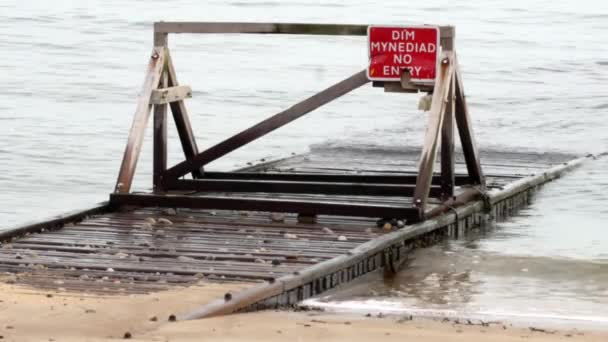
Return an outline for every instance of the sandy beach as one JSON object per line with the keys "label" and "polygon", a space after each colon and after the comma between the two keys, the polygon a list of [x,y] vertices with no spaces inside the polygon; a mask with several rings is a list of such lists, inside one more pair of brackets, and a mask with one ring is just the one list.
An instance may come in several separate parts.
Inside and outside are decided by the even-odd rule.
{"label": "sandy beach", "polygon": [[604,341],[608,339],[608,333],[600,331],[582,331],[574,329],[559,330],[539,327],[516,327],[506,322],[481,323],[462,320],[435,320],[413,317],[383,317],[363,315],[341,315],[316,311],[269,311],[234,315],[201,320],[170,322],[168,316],[186,312],[209,300],[220,297],[226,290],[237,290],[247,285],[239,284],[203,284],[199,286],[177,289],[153,294],[106,297],[54,291],[41,291],[16,285],[0,285],[0,334],[5,341],[105,341],[129,339],[135,341],[199,341],[203,338],[208,341],[240,341],[253,340],[276,341],[367,341],[378,339],[385,341],[412,340],[433,342],[450,340],[455,341]]}

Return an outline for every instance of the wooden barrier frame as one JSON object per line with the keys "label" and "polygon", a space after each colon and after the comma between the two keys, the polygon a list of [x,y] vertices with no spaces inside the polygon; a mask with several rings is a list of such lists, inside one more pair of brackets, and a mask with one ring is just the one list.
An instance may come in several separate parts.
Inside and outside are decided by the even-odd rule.
{"label": "wooden barrier frame", "polygon": [[[173,206],[216,209],[234,209],[276,211],[290,211],[302,213],[404,218],[411,222],[423,220],[428,197],[439,197],[446,200],[453,196],[455,184],[470,184],[486,187],[470,121],[460,72],[454,50],[454,28],[450,26],[440,27],[442,53],[440,58],[439,73],[435,86],[412,84],[407,77],[400,82],[373,82],[374,87],[383,87],[386,92],[409,92],[428,91],[433,93],[428,125],[419,165],[419,171],[416,177],[395,176],[335,175],[268,174],[246,178],[243,174],[226,172],[204,173],[205,165],[370,82],[366,75],[365,69],[269,118],[199,153],[184,102],[192,94],[189,87],[179,85],[168,47],[168,35],[178,33],[224,34],[229,33],[252,34],[367,35],[367,25],[212,22],[156,22],[154,26],[154,46],[140,95],[111,204],[116,205],[134,205]],[[356,195],[413,196],[412,206],[392,207],[360,204],[237,198],[201,197],[165,194],[170,190],[256,192],[281,192]],[[154,107],[154,144],[153,181],[155,194],[129,194],[147,123],[152,107]],[[183,161],[167,169],[167,104],[171,109],[185,157]],[[468,176],[457,179],[454,173],[454,120],[458,129],[467,166]],[[439,177],[433,176],[433,169],[439,143],[441,143],[441,173]],[[193,180],[179,179],[190,173]]]}

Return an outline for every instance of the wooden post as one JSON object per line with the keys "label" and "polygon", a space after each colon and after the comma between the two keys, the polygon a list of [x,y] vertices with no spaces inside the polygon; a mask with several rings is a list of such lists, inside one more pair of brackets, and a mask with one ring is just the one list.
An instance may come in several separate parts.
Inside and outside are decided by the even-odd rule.
{"label": "wooden post", "polygon": [[451,78],[453,77],[454,67],[454,54],[450,50],[442,53],[439,71],[429,113],[429,121],[419,164],[419,168],[413,200],[413,205],[419,210],[420,218],[423,218],[424,212],[429,194],[433,173],[433,169],[436,157],[437,148],[439,137],[443,123],[445,110],[448,99]]}
{"label": "wooden post", "polygon": [[[154,125],[153,138],[153,188],[155,193],[163,192],[164,190],[162,184],[162,175],[167,168],[167,104],[155,104],[154,108],[153,127]],[[160,83],[162,88],[166,88],[168,83],[168,77],[166,72],[163,72]]]}
{"label": "wooden post", "polygon": [[127,193],[130,191],[144,136],[145,130],[150,114],[151,109],[150,98],[153,90],[157,88],[160,80],[165,60],[165,48],[162,46],[158,46],[153,49],[147,69],[146,74],[139,97],[134,117],[120,169],[115,188],[115,192],[120,193]]}
{"label": "wooden post", "polygon": [[[454,152],[454,118],[455,77],[451,77],[449,94],[444,116],[441,138],[441,179],[442,199],[446,199],[454,195],[455,179]],[[444,34],[441,36],[440,43],[443,51],[454,51],[455,31],[454,27],[446,27],[443,31],[445,31],[449,28],[451,29],[451,34]]]}
{"label": "wooden post", "polygon": [[[180,141],[186,160],[190,160],[199,153],[194,134],[190,122],[184,100],[174,102],[170,102],[170,106],[173,116]],[[170,54],[167,51],[168,86],[175,87],[179,85],[177,80],[176,73]],[[192,171],[192,178],[201,178],[205,169],[201,167]]]}
{"label": "wooden post", "polygon": [[463,84],[462,77],[458,63],[457,58],[455,58],[455,71],[456,85],[455,90],[456,95],[455,106],[455,117],[467,168],[471,183],[480,185],[482,189],[485,188],[485,178],[482,171],[477,146],[474,135],[466,101]]}

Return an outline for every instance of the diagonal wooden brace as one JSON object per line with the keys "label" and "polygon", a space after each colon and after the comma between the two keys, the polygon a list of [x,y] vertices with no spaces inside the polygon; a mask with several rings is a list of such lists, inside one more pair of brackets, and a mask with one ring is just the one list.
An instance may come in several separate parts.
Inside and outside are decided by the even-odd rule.
{"label": "diagonal wooden brace", "polygon": [[444,51],[440,57],[440,61],[439,71],[433,96],[424,143],[419,164],[419,170],[413,200],[413,204],[419,211],[422,219],[429,195],[433,174],[433,169],[436,157],[438,143],[448,100],[450,85],[454,72],[454,53],[451,51]]}
{"label": "diagonal wooden brace", "polygon": [[166,59],[165,54],[167,50],[163,47],[155,47],[152,52],[148,65],[142,89],[139,95],[137,105],[122,162],[115,188],[115,192],[120,193],[127,193],[130,191],[136,167],[143,141],[145,131],[152,107],[150,100],[151,95],[154,89],[158,87],[159,83]]}

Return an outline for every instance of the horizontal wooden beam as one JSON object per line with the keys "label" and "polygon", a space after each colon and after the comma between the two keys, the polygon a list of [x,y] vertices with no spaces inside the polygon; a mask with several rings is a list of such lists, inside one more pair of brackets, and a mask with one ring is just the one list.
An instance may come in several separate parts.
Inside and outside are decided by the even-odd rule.
{"label": "horizontal wooden beam", "polygon": [[176,102],[184,99],[192,97],[192,90],[190,86],[175,86],[161,89],[157,89],[153,90],[150,99],[150,103],[155,105],[160,104],[167,104],[172,102]]}
{"label": "horizontal wooden beam", "polygon": [[[154,27],[155,33],[187,33],[210,34],[225,34],[230,33],[253,34],[293,34],[316,35],[336,35],[359,36],[366,36],[368,25],[346,24],[326,24],[304,23],[285,23],[241,22],[155,22]],[[440,33],[441,37],[451,36],[454,33],[453,26],[440,26]]]}
{"label": "horizontal wooden beam", "polygon": [[[330,174],[316,173],[260,172],[226,172],[208,171],[204,173],[204,179],[249,180],[265,180],[288,181],[299,181],[353,183],[392,184],[415,184],[416,180],[416,174],[400,174],[396,175],[384,174]],[[469,184],[469,179],[468,175],[460,174],[456,176],[456,185],[462,185]],[[433,176],[433,185],[441,185],[440,175]]]}
{"label": "horizontal wooden beam", "polygon": [[[222,179],[202,179],[195,180],[180,180],[170,181],[166,183],[165,190],[191,190],[201,192],[252,192],[275,193],[293,193],[316,194],[341,195],[366,196],[392,196],[409,197],[413,195],[415,185],[395,184],[352,183],[340,182],[298,181],[266,180]],[[431,188],[431,197],[440,197],[442,193],[440,186],[435,186]]]}
{"label": "horizontal wooden beam", "polygon": [[421,218],[418,209],[401,205],[358,204],[347,202],[311,201],[299,200],[254,198],[239,197],[177,195],[169,194],[160,195],[150,194],[134,194],[112,193],[110,197],[110,207],[115,208],[127,206],[182,208],[188,208],[222,210],[241,210],[275,212],[302,213],[325,215],[333,215],[359,217],[386,218],[395,218],[404,219],[410,222],[417,222]]}

